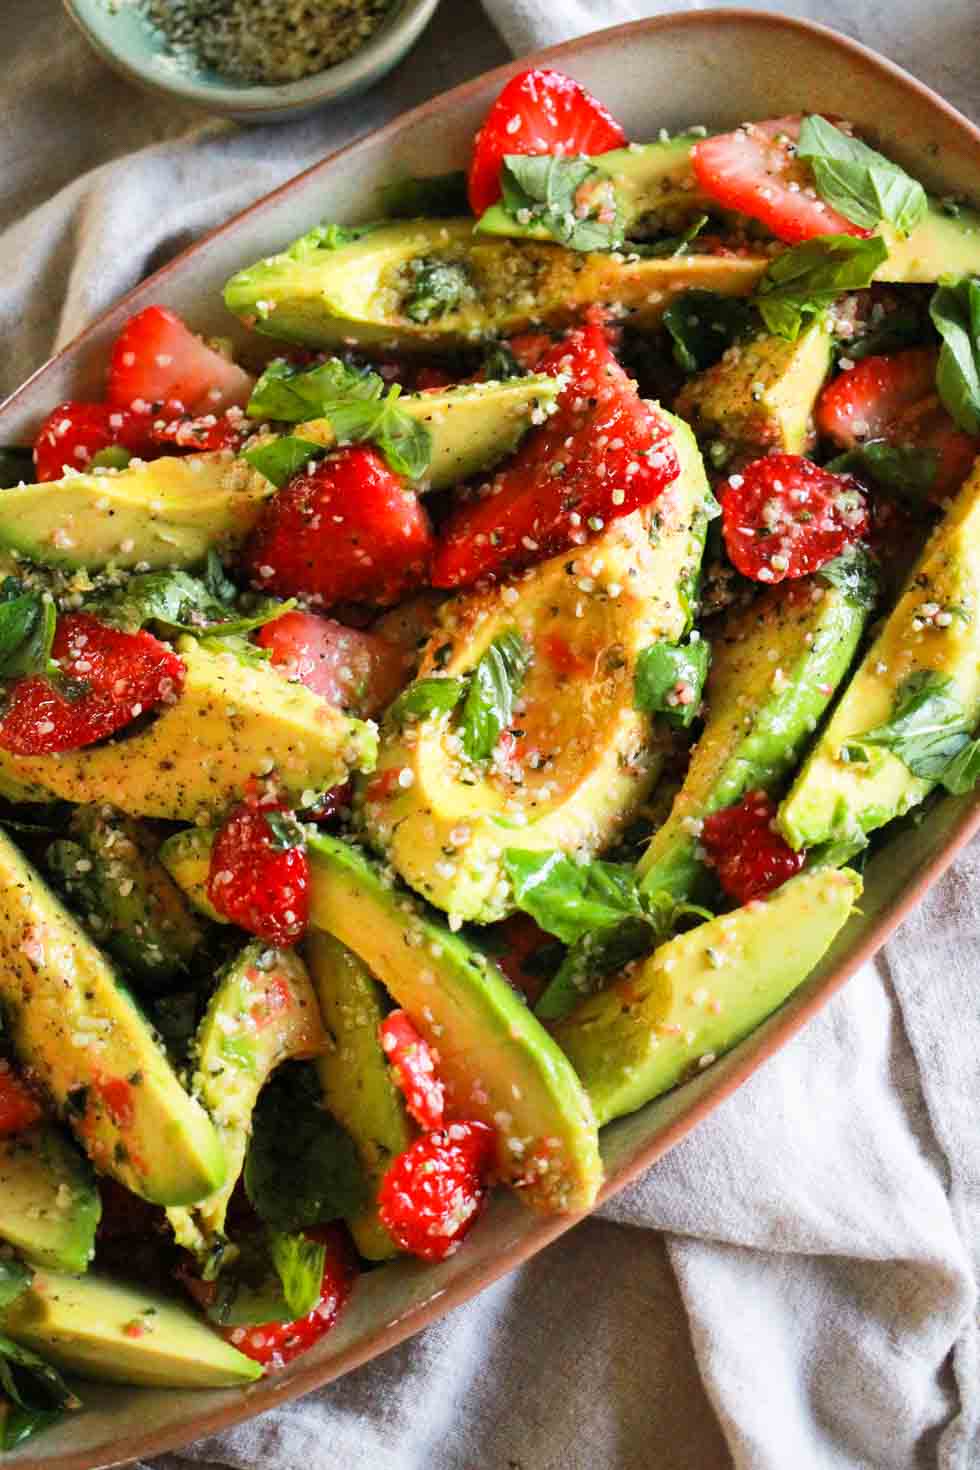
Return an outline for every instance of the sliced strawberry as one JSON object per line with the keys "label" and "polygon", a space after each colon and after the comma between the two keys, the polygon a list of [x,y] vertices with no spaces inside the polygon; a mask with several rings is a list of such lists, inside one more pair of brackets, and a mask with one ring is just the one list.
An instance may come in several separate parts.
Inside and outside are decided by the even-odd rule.
{"label": "sliced strawberry", "polygon": [[160,416],[154,416],[151,423],[150,435],[154,444],[198,452],[231,449],[237,451],[256,427],[246,419],[240,408],[233,408],[220,415],[206,414],[193,418],[186,415],[167,417],[165,412]]}
{"label": "sliced strawberry", "polygon": [[211,852],[207,891],[211,903],[225,918],[272,944],[288,946],[300,941],[308,925],[310,866],[303,830],[290,812],[281,802],[252,795],[232,809],[217,833]]}
{"label": "sliced strawberry", "polygon": [[802,869],[806,853],[794,851],[774,828],[776,806],[764,791],[749,793],[739,804],[714,813],[704,819],[700,840],[706,851],[708,864],[716,870],[723,890],[740,905],[773,891]]}
{"label": "sliced strawberry", "polygon": [[980,450],[980,441],[959,429],[938,398],[934,387],[938,353],[932,348],[917,348],[886,355],[870,356],[835,377],[822,391],[815,411],[819,432],[845,450],[872,441],[883,441],[896,446],[933,450],[937,456],[937,470],[932,492],[939,500],[959,487]]}
{"label": "sliced strawberry", "polygon": [[405,655],[377,634],[347,627],[331,618],[294,610],[267,624],[257,634],[257,643],[270,651],[272,664],[287,678],[303,684],[332,704],[341,707],[360,718],[368,718],[382,712],[407,681]]}
{"label": "sliced strawberry", "polygon": [[62,478],[67,470],[84,471],[95,455],[109,447],[120,446],[135,456],[152,457],[156,452],[151,430],[151,416],[99,403],[67,401],[52,411],[39,430],[34,447],[34,459],[38,482],[44,482]]}
{"label": "sliced strawberry", "polygon": [[469,203],[474,214],[479,216],[501,196],[499,176],[503,158],[508,155],[563,154],[567,156],[593,155],[621,147],[626,141],[626,134],[605,107],[572,79],[554,70],[534,68],[519,74],[506,83],[476,136],[468,180]]}
{"label": "sliced strawberry", "polygon": [[0,719],[0,747],[17,754],[34,755],[77,749],[109,737],[160,703],[174,701],[183,683],[184,665],[171,648],[146,632],[130,633],[119,631],[84,613],[72,613],[59,618],[51,654],[61,671],[57,683],[37,674],[20,678],[10,685],[7,704]]}
{"label": "sliced strawberry", "polygon": [[746,123],[732,132],[704,138],[693,146],[691,155],[694,172],[701,189],[725,209],[737,211],[760,221],[780,240],[793,245],[821,234],[847,234],[865,237],[872,232],[855,225],[819,198],[813,185],[813,173],[807,164],[794,155],[802,119],[798,114],[755,123]]}
{"label": "sliced strawberry", "polygon": [[404,1010],[394,1010],[386,1017],[380,1028],[381,1045],[397,1083],[404,1096],[408,1112],[424,1130],[442,1127],[445,1098],[444,1086],[438,1077],[433,1053]]}
{"label": "sliced strawberry", "polygon": [[353,1255],[342,1227],[333,1225],[304,1231],[309,1238],[325,1242],[327,1247],[320,1299],[316,1307],[304,1317],[287,1323],[273,1322],[251,1326],[224,1327],[220,1330],[224,1338],[251,1359],[267,1367],[280,1368],[308,1350],[334,1325],[352,1290],[358,1272]]}
{"label": "sliced strawberry", "polygon": [[0,1057],[0,1138],[25,1131],[42,1118],[42,1110],[33,1095],[12,1069],[7,1061]]}
{"label": "sliced strawberry", "polygon": [[423,1134],[392,1163],[385,1175],[378,1194],[379,1212],[382,1223],[402,1249],[425,1260],[438,1261],[452,1254],[475,1223],[488,1195],[487,1181],[494,1154],[494,1131],[480,1121],[450,1122],[445,1128]]}
{"label": "sliced strawberry", "polygon": [[428,517],[417,496],[389,468],[381,456],[371,447],[353,446],[328,457],[311,472],[297,475],[269,501],[245,549],[244,560],[256,587],[286,596],[299,595],[326,607],[342,600],[390,604],[424,582],[431,552],[432,537]]}
{"label": "sliced strawberry", "polygon": [[128,320],[112,348],[106,394],[113,405],[143,411],[153,405],[177,403],[189,414],[218,413],[233,405],[245,406],[252,391],[253,378],[241,368],[205,344],[175,313],[161,306],[149,306]]}
{"label": "sliced strawberry", "polygon": [[869,520],[865,500],[853,476],[835,474],[798,455],[775,455],[758,459],[724,481],[721,496],[723,537],[730,560],[744,576],[767,583],[803,576],[815,571],[868,532]]}
{"label": "sliced strawberry", "polygon": [[568,378],[553,416],[530,436],[478,496],[461,504],[445,525],[433,562],[431,581],[435,587],[451,588],[470,584],[484,577],[517,570],[585,541],[606,522],[653,502],[680,472],[668,422],[655,407],[639,398],[636,388],[614,358],[602,328],[594,321],[572,332],[542,360],[541,371]]}

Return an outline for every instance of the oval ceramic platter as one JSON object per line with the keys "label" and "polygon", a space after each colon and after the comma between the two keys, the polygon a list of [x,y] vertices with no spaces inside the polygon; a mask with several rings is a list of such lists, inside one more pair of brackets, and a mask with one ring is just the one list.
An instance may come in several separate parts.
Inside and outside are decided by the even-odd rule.
{"label": "oval ceramic platter", "polygon": [[[809,110],[829,111],[853,119],[864,135],[935,190],[980,199],[980,132],[932,92],[875,54],[821,27],[764,13],[728,10],[660,17],[601,32],[534,57],[560,67],[606,101],[634,138],[695,123],[723,129],[748,119]],[[319,1346],[278,1375],[240,1391],[151,1391],[85,1385],[86,1409],[3,1461],[22,1470],[94,1470],[177,1447],[323,1385],[393,1346],[540,1250],[576,1223],[576,1217],[536,1217],[510,1196],[500,1196],[458,1256],[436,1266],[405,1260],[364,1275],[339,1325]],[[0,410],[0,443],[25,442],[50,408],[64,398],[99,396],[108,346],[127,315],[154,301],[173,307],[202,332],[227,334],[236,329],[221,305],[221,287],[234,270],[281,247],[323,218],[351,222],[372,216],[379,185],[402,174],[431,174],[465,165],[472,135],[507,76],[527,64],[525,59],[444,94],[302,174],[218,230],[143,283],[30,379]],[[732,1052],[696,1079],[603,1131],[607,1198],[664,1154],[795,1034],[881,944],[980,826],[980,802],[968,797],[944,800],[921,826],[900,833],[868,866],[863,904],[817,971],[782,1009]]]}

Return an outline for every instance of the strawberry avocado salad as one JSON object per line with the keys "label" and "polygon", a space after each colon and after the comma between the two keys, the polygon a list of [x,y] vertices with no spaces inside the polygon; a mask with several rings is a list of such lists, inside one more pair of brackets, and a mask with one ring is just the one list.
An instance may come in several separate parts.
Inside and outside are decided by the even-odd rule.
{"label": "strawberry avocado salad", "polygon": [[980,214],[936,197],[839,117],[791,116],[637,142],[571,78],[535,69],[509,80],[476,137],[468,173],[392,182],[355,223],[325,222],[227,282],[237,351],[154,304],[129,319],[109,355],[104,399],[56,406],[29,448],[4,451],[0,504],[0,1244],[0,1444],[8,1450],[85,1400],[85,1379],[174,1387],[242,1385],[291,1361],[328,1333],[364,1274],[403,1254],[436,1264],[460,1248],[494,1188],[509,1187],[540,1212],[588,1211],[603,1181],[598,1129],[712,1066],[807,979],[855,908],[868,853],[945,792],[970,792],[980,771]]}

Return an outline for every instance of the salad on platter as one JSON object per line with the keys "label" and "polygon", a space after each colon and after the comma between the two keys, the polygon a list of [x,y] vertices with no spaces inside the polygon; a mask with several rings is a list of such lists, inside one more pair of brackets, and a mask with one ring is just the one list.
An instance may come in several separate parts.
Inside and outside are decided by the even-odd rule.
{"label": "salad on platter", "polygon": [[511,78],[485,118],[465,174],[393,180],[354,223],[325,222],[228,281],[224,304],[249,332],[242,360],[159,304],[137,312],[111,347],[104,398],[56,405],[30,445],[0,454],[0,1448],[11,1449],[85,1400],[84,1379],[166,1388],[243,1385],[292,1361],[328,1333],[363,1274],[405,1254],[435,1264],[461,1248],[493,1188],[507,1187],[540,1212],[587,1212],[603,1182],[598,1130],[712,1066],[803,984],[856,908],[867,855],[946,792],[970,792],[980,769],[980,216],[961,200],[935,198],[840,116],[789,116],[633,142],[605,106],[559,72],[534,69]]}

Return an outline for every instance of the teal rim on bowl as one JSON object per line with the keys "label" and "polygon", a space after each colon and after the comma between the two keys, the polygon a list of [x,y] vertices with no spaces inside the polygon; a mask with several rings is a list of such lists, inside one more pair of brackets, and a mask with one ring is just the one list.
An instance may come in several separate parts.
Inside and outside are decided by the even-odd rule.
{"label": "teal rim on bowl", "polygon": [[64,0],[66,11],[96,51],[116,70],[139,85],[182,98],[208,111],[244,121],[262,122],[285,119],[366,90],[393,69],[415,44],[438,5],[440,0],[396,0],[391,13],[367,42],[347,59],[300,80],[271,85],[237,83],[182,56],[178,62],[163,37],[152,27],[134,0]]}

